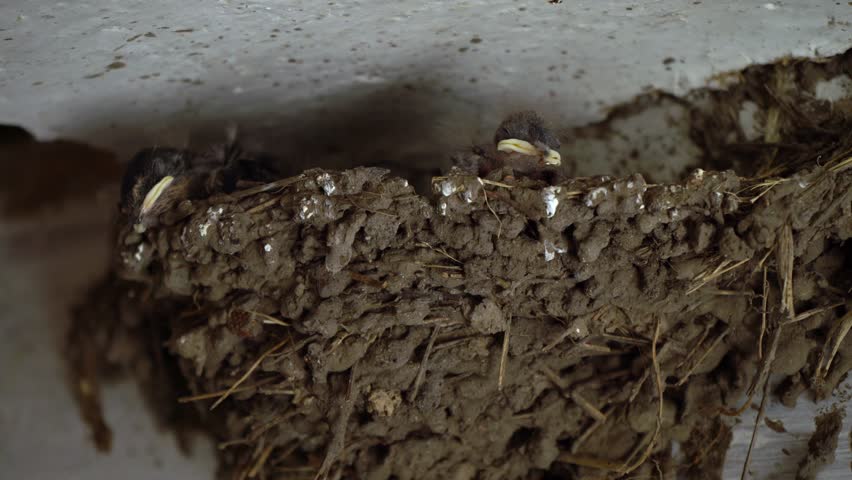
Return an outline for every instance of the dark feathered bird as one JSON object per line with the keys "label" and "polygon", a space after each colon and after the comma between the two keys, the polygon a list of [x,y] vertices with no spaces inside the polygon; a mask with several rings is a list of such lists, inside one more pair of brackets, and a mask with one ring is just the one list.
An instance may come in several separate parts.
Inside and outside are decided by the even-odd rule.
{"label": "dark feathered bird", "polygon": [[495,170],[507,167],[516,173],[537,178],[557,176],[556,171],[561,165],[561,157],[557,149],[561,146],[558,138],[548,129],[540,116],[535,111],[522,111],[507,116],[500,124],[495,132],[492,145],[474,148],[474,154],[455,159],[455,165],[476,175],[484,176]]}
{"label": "dark feathered bird", "polygon": [[201,198],[217,192],[229,193],[235,190],[241,182],[267,182],[277,180],[279,171],[275,158],[265,156],[252,158],[244,156],[234,136],[220,149],[206,155],[198,155],[186,150],[158,147],[142,149],[130,160],[124,175],[121,188],[120,210],[140,233],[151,226],[161,214],[170,209],[182,200]]}
{"label": "dark feathered bird", "polygon": [[523,155],[528,160],[535,160],[534,164],[540,166],[550,165],[557,166],[561,164],[561,157],[557,150],[561,147],[559,140],[546,126],[542,118],[535,111],[524,111],[508,115],[499,126],[494,137],[494,143],[498,151],[508,154],[517,153]]}
{"label": "dark feathered bird", "polygon": [[176,200],[190,197],[193,184],[197,183],[190,172],[190,168],[193,155],[188,151],[172,148],[154,147],[143,149],[133,156],[126,168],[121,187],[120,210],[136,227],[138,231],[144,231],[160,214],[173,206]]}

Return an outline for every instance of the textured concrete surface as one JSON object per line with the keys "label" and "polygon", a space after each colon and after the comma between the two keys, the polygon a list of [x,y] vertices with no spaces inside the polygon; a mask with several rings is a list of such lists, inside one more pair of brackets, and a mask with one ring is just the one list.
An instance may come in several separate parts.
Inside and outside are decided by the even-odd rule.
{"label": "textured concrete surface", "polygon": [[[628,99],[649,86],[680,93],[705,84],[713,74],[787,55],[829,55],[850,47],[852,4],[825,0],[751,1],[568,1],[552,6],[547,0],[310,2],[265,0],[252,2],[185,0],[56,2],[44,0],[7,0],[0,5],[0,123],[21,123],[43,138],[62,136],[89,141],[125,154],[144,144],[197,144],[221,132],[226,122],[237,121],[255,144],[290,155],[297,162],[340,166],[345,161],[426,165],[455,147],[488,138],[500,116],[516,108],[537,108],[558,125],[577,125],[601,118],[606,107]],[[24,223],[0,222],[0,430],[0,469],[11,478],[155,478],[210,479],[213,470],[212,449],[202,442],[192,458],[179,456],[169,435],[156,431],[133,387],[123,384],[108,390],[107,413],[116,430],[116,449],[110,457],[95,454],[64,385],[64,371],[56,350],[67,321],[67,308],[105,267],[107,215],[113,203],[93,203]],[[786,478],[807,441],[816,407],[804,399],[794,412],[774,405],[767,416],[782,419],[790,433],[779,434],[762,427],[752,462],[756,478]],[[655,112],[616,125],[627,145],[635,135],[667,141],[661,130],[672,123]],[[745,417],[735,436],[725,477],[738,479],[752,420]],[[820,478],[849,479],[848,417],[833,470]],[[629,166],[671,177],[683,165],[644,163]],[[586,143],[575,148],[603,159],[620,145]],[[603,162],[578,165],[578,174],[615,172],[615,166]],[[848,88],[829,84],[824,95]],[[46,238],[63,238],[61,249]]]}
{"label": "textured concrete surface", "polygon": [[658,0],[654,1],[566,1],[554,5],[545,0],[391,1],[328,1],[92,0],[85,2],[42,0],[7,0],[0,4],[0,121],[23,124],[42,137],[67,136],[124,151],[154,143],[185,143],[206,131],[218,134],[225,121],[236,121],[265,140],[287,137],[290,148],[321,156],[341,146],[360,142],[364,158],[403,159],[408,150],[440,152],[437,146],[451,142],[466,143],[490,133],[503,113],[523,106],[540,109],[559,125],[578,125],[601,117],[604,108],[652,86],[679,93],[703,84],[714,74],[787,55],[829,55],[848,48],[852,7],[845,1],[821,0],[753,1]]}

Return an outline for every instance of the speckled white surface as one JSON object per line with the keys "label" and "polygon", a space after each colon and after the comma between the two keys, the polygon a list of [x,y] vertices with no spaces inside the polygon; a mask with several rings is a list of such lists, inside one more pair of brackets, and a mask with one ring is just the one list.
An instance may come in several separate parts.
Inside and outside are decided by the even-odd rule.
{"label": "speckled white surface", "polygon": [[43,137],[65,136],[87,140],[125,152],[144,144],[187,142],[192,134],[236,119],[248,129],[268,128],[267,136],[307,137],[321,127],[335,133],[365,130],[373,136],[416,137],[453,135],[465,142],[494,127],[489,120],[518,107],[538,108],[562,125],[581,124],[601,117],[603,107],[628,99],[649,85],[679,93],[703,84],[713,74],[787,55],[830,55],[846,49],[850,44],[852,8],[846,1],[817,0],[755,1],[658,0],[654,1],[567,1],[553,5],[546,0],[390,1],[323,1],[101,0],[57,2],[50,0],[7,0],[0,4],[0,121],[25,125]]}
{"label": "speckled white surface", "polygon": [[[787,55],[830,55],[850,47],[852,4],[825,0],[749,1],[569,1],[553,6],[545,0],[316,2],[312,1],[92,0],[86,1],[6,0],[0,4],[0,123],[20,123],[44,138],[71,137],[127,153],[144,144],[186,144],[220,131],[225,122],[236,121],[258,142],[307,159],[339,160],[341,149],[356,153],[356,163],[425,161],[455,145],[487,137],[502,114],[518,108],[537,108],[557,124],[576,125],[601,118],[605,107],[628,99],[648,85],[682,94],[717,73]],[[36,224],[0,226],[0,469],[10,478],[135,479],[152,478],[211,479],[213,468],[211,448],[202,445],[191,459],[179,456],[169,435],[156,432],[133,387],[125,385],[108,390],[107,413],[116,430],[116,449],[109,457],[95,454],[63,383],[64,370],[56,351],[70,304],[104,267],[106,221],[102,204]],[[752,463],[757,478],[787,478],[813,427],[814,405],[803,399],[795,412],[774,405],[767,416],[782,419],[790,433],[779,434],[762,427]],[[730,451],[726,478],[737,478],[750,434],[750,419],[745,416]],[[850,479],[849,423],[847,418],[834,467],[819,478]],[[62,236],[63,247],[32,235]]]}

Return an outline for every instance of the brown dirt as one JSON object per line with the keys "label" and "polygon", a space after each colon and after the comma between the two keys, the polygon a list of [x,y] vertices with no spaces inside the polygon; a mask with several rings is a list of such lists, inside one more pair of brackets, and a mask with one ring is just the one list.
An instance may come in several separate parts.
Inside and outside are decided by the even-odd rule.
{"label": "brown dirt", "polygon": [[[772,372],[789,376],[783,395],[790,404],[806,389],[825,397],[852,367],[852,344],[848,332],[852,224],[851,109],[828,105],[808,94],[815,79],[852,71],[848,54],[826,62],[786,61],[741,72],[739,83],[724,91],[700,91],[687,100],[706,165],[737,170],[693,172],[676,184],[648,184],[642,176],[574,178],[554,188],[525,178],[505,179],[503,170],[485,179],[451,173],[434,179],[435,197],[419,196],[407,181],[376,168],[309,172],[265,186],[183,203],[160,218],[161,225],[140,235],[119,223],[114,274],[91,297],[101,308],[80,309],[70,345],[75,387],[88,418],[102,425],[96,402],[96,371],[106,365],[128,366],[178,419],[197,416],[220,444],[222,475],[228,478],[342,478],[399,479],[610,478],[682,473],[689,478],[719,478],[731,435],[730,421],[764,391],[762,383]],[[745,141],[735,120],[742,101],[755,102],[765,117],[763,141]],[[174,408],[177,397],[196,410],[193,416]],[[682,442],[683,457],[671,456],[674,441]],[[157,377],[175,364],[182,374]]]}
{"label": "brown dirt", "polygon": [[764,421],[766,426],[777,433],[787,433],[786,428],[781,420],[774,420],[767,417]]}
{"label": "brown dirt", "polygon": [[845,415],[843,409],[833,409],[819,416],[815,420],[816,428],[808,443],[808,454],[801,460],[797,474],[797,480],[814,480],[821,469],[835,462],[835,451],[838,445],[839,437]]}

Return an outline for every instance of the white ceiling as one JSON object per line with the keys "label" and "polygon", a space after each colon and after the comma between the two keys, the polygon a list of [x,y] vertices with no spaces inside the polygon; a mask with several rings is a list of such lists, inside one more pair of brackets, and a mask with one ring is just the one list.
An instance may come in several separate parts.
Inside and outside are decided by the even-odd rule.
{"label": "white ceiling", "polygon": [[225,122],[236,121],[267,144],[283,137],[303,151],[344,148],[353,142],[376,142],[373,155],[390,155],[384,150],[446,151],[446,145],[487,138],[501,115],[516,108],[536,108],[561,125],[578,125],[601,117],[604,107],[628,99],[650,85],[677,93],[702,85],[714,74],[787,55],[830,55],[850,47],[852,8],[845,0],[730,1],[706,0],[607,1],[489,0],[447,1],[425,0],[318,1],[102,0],[56,2],[52,0],[7,0],[0,4],[0,122],[22,124],[42,137],[70,137],[113,148],[124,154],[144,144],[187,144],[193,136],[220,132]]}

